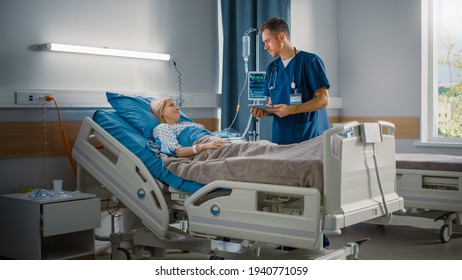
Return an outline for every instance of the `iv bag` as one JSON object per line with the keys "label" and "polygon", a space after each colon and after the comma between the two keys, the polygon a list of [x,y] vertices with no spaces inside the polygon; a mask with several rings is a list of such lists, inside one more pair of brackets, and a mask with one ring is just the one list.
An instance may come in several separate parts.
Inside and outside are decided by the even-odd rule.
{"label": "iv bag", "polygon": [[242,38],[242,55],[245,61],[247,61],[250,55],[250,37],[248,35],[244,35]]}

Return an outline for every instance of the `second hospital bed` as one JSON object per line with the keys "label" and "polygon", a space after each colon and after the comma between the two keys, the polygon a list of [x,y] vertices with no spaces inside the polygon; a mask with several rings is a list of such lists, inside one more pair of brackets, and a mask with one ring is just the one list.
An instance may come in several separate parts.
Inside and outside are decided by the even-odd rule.
{"label": "second hospital bed", "polygon": [[[341,229],[358,223],[375,219],[385,223],[390,221],[392,212],[404,210],[403,199],[396,194],[396,182],[394,125],[379,121],[380,131],[374,129],[372,138],[366,137],[368,125],[351,122],[324,132],[323,153],[323,165],[324,183],[322,194],[318,189],[268,184],[219,180],[203,186],[195,182],[183,180],[170,173],[159,161],[159,157],[146,147],[147,140],[143,134],[115,112],[109,111],[97,111],[93,119],[87,117],[84,121],[73,149],[73,156],[78,165],[78,188],[84,191],[103,186],[124,203],[143,223],[144,227],[130,231],[133,248],[157,248],[161,253],[172,248],[208,254],[213,258],[254,259],[296,258],[301,259],[353,259],[358,257],[359,242],[352,242],[341,248],[322,248],[323,234],[341,234]],[[171,225],[180,221],[188,222],[187,233]],[[112,254],[119,248],[116,241]],[[297,250],[285,250],[288,246]]]}
{"label": "second hospital bed", "polygon": [[450,240],[453,230],[453,224],[462,225],[462,157],[458,156],[438,154],[408,154],[400,153],[396,154],[397,176],[397,193],[404,198],[406,211],[406,215],[411,215],[443,221],[439,235],[441,242],[445,243]]}

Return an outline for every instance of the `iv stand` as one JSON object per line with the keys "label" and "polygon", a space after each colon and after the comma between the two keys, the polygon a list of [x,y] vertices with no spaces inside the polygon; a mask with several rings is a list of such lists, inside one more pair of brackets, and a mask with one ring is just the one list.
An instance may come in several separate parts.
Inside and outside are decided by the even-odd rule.
{"label": "iv stand", "polygon": [[[259,71],[259,32],[257,29],[256,34],[256,71]],[[255,118],[255,140],[258,141],[260,140],[260,120],[259,118]]]}
{"label": "iv stand", "polygon": [[[244,34],[247,35],[255,31],[256,33],[256,53],[255,51],[256,56],[255,61],[256,59],[256,71],[259,71],[259,30],[254,28],[251,28]],[[254,133],[255,138],[253,138],[257,141],[260,140],[260,119],[256,118],[255,119],[255,135]]]}

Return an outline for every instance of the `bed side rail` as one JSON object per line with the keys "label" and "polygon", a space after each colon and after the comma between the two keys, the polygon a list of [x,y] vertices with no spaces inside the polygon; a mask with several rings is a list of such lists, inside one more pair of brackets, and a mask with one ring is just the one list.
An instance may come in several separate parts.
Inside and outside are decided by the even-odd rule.
{"label": "bed side rail", "polygon": [[405,208],[427,209],[443,211],[447,211],[462,212],[462,171],[458,172],[454,171],[426,170],[410,169],[397,169],[397,191],[405,200]]}
{"label": "bed side rail", "polygon": [[395,181],[396,175],[394,125],[388,122],[380,121],[373,123],[361,123],[354,121],[328,130],[324,134],[324,194],[323,198],[324,212],[324,221],[323,226],[326,232],[339,232],[341,228],[361,222],[385,216],[390,216],[393,212],[404,209],[403,199],[396,192],[396,185]]}
{"label": "bed side rail", "polygon": [[[320,226],[320,192],[316,189],[242,182],[224,181],[214,181],[191,195],[184,203],[189,219],[189,231],[196,234],[206,234],[252,241],[310,249],[322,248],[322,236]],[[208,193],[228,188],[229,192],[223,191],[223,195],[206,199]]]}
{"label": "bed side rail", "polygon": [[[162,192],[163,185],[153,178],[141,160],[102,128],[90,118],[88,117],[84,119],[73,149],[73,157],[78,163],[79,176],[82,168],[89,173],[114,195],[119,199],[145,223],[145,225],[161,238],[165,237],[168,229],[169,221],[169,213],[165,199]],[[95,145],[95,141],[105,146],[103,151],[98,149]]]}

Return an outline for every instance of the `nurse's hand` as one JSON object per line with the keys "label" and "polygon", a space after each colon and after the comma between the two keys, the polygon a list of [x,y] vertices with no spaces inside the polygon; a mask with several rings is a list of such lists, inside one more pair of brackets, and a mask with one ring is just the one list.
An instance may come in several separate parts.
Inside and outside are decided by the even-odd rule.
{"label": "nurse's hand", "polygon": [[268,109],[268,111],[281,118],[282,118],[291,114],[290,110],[290,106],[286,104],[273,104],[273,107]]}
{"label": "nurse's hand", "polygon": [[264,111],[264,110],[257,108],[251,108],[250,112],[257,118],[262,118],[266,116],[268,116],[271,114],[269,113]]}

